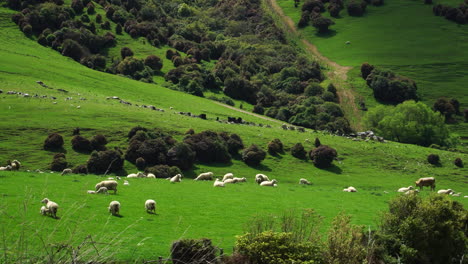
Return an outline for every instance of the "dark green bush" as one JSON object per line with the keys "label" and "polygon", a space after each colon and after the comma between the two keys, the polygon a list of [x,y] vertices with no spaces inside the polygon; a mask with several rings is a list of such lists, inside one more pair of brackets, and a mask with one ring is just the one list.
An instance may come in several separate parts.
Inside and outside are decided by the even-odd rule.
{"label": "dark green bush", "polygon": [[121,48],[120,52],[122,59],[125,59],[126,57],[130,57],[134,55],[133,51],[129,48],[128,47],[124,47],[122,48]]}
{"label": "dark green bush", "polygon": [[182,170],[187,170],[192,168],[196,158],[196,153],[192,150],[188,144],[182,143],[178,143],[168,150],[167,155],[167,160],[169,165],[176,166]]}
{"label": "dark green bush", "polygon": [[253,143],[251,146],[246,149],[242,152],[242,159],[247,165],[254,166],[258,165],[264,160],[266,156],[266,152]]}
{"label": "dark green bush", "polygon": [[429,154],[427,158],[427,160],[430,164],[435,165],[441,164],[440,163],[440,159],[439,155],[435,154]]}
{"label": "dark green bush", "polygon": [[76,61],[80,61],[81,58],[85,56],[87,52],[85,50],[79,43],[71,39],[67,39],[63,41],[62,50],[62,55],[70,57]]}
{"label": "dark green bush", "polygon": [[108,173],[117,172],[122,170],[124,162],[123,158],[121,157],[121,153],[115,150],[106,150],[104,151],[95,151],[91,153],[90,157],[87,162],[87,168],[89,173],[102,174],[108,172]]}
{"label": "dark green bush", "polygon": [[138,157],[135,162],[135,166],[136,166],[138,170],[144,170],[146,166],[146,162],[144,158],[140,157]]}
{"label": "dark green bush", "polygon": [[183,239],[173,242],[171,249],[171,256],[173,264],[187,264],[185,263],[197,264],[216,263],[216,256],[217,248],[213,246],[211,240],[204,238],[200,239]]}
{"label": "dark green bush", "polygon": [[177,167],[176,166],[160,165],[154,165],[156,166],[148,167],[145,169],[145,173],[151,173],[155,175],[157,179],[158,178],[167,178],[175,176],[177,174],[181,174],[181,170]]}
{"label": "dark green bush", "polygon": [[60,134],[56,133],[50,133],[44,142],[43,147],[46,150],[50,150],[59,149],[63,147],[64,142],[63,138]]}
{"label": "dark green bush", "polygon": [[72,169],[72,172],[75,174],[88,174],[88,170],[86,165],[80,165],[76,166],[76,167]]}
{"label": "dark green bush", "polygon": [[407,100],[418,100],[417,92],[417,88],[416,83],[412,80],[408,78],[401,76],[396,75],[393,71],[375,68],[367,77],[366,80],[367,84],[373,89],[374,95],[375,98],[383,102],[386,102],[394,104],[398,104],[403,102]]}
{"label": "dark green bush", "polygon": [[329,31],[329,28],[330,26],[336,24],[331,19],[324,17],[320,16],[313,19],[312,20],[312,26],[316,28],[319,34],[320,33],[325,33]]}
{"label": "dark green bush", "polygon": [[161,59],[158,57],[154,55],[151,55],[147,56],[144,62],[144,64],[152,69],[152,70],[157,71],[161,70],[162,66],[163,68],[163,63]]}
{"label": "dark green bush", "polygon": [[464,167],[463,162],[461,158],[456,158],[454,162],[454,166],[455,165],[458,167],[462,168]]}
{"label": "dark green bush", "polygon": [[75,151],[84,152],[88,152],[92,150],[93,148],[90,141],[87,139],[79,135],[77,135],[73,137],[71,141],[72,145],[72,147]]}
{"label": "dark green bush", "polygon": [[362,16],[364,13],[366,9],[366,2],[362,1],[363,2],[359,2],[355,0],[348,2],[347,7],[348,14],[351,16]]}
{"label": "dark green bush", "polygon": [[317,149],[320,145],[321,147],[321,143],[318,137],[316,137],[314,143],[314,144]]}
{"label": "dark green bush", "polygon": [[363,79],[366,80],[366,79],[372,71],[374,68],[374,66],[370,65],[370,64],[366,62],[361,65],[361,74]]}
{"label": "dark green bush", "polygon": [[326,168],[331,166],[333,161],[337,156],[337,154],[336,150],[326,145],[322,145],[314,149],[309,152],[309,157],[313,162],[316,167],[321,168]]}
{"label": "dark green bush", "polygon": [[188,144],[192,150],[196,151],[196,157],[198,161],[203,162],[218,162],[225,163],[230,162],[231,156],[229,153],[227,143],[222,137],[215,132],[207,130],[197,134],[187,136],[183,141]]}
{"label": "dark green bush", "polygon": [[269,142],[267,148],[268,148],[268,152],[273,155],[284,152],[283,150],[283,146],[282,142],[278,139],[276,138]]}
{"label": "dark green bush", "polygon": [[106,146],[104,146],[108,143],[106,138],[105,136],[101,134],[98,134],[94,136],[93,137],[90,141],[91,146],[93,150],[97,150],[99,151],[106,150]]}
{"label": "dark green bush", "polygon": [[65,154],[61,153],[56,153],[58,154],[55,154],[51,163],[49,167],[51,171],[56,171],[60,172],[67,168],[68,164],[68,163],[66,160]]}
{"label": "dark green bush", "polygon": [[297,143],[291,148],[291,152],[292,156],[293,156],[299,159],[305,159],[306,157],[307,152],[305,150],[302,144],[301,143]]}

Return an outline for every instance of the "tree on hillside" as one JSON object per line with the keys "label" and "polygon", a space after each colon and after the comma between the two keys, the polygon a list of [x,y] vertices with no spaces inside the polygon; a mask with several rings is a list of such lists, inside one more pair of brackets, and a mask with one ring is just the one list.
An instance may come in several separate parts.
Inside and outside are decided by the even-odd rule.
{"label": "tree on hillside", "polygon": [[375,131],[379,134],[388,139],[404,143],[419,144],[417,145],[428,146],[432,144],[436,144],[446,146],[451,146],[456,144],[456,139],[450,136],[448,127],[445,125],[444,118],[441,114],[433,111],[424,103],[411,101],[407,101],[394,107],[390,106],[379,106],[370,110],[365,119],[367,127]]}
{"label": "tree on hillside", "polygon": [[438,112],[445,116],[445,120],[447,123],[451,121],[452,119],[452,115],[456,114],[456,110],[454,106],[451,101],[450,101],[446,98],[442,97],[437,99],[433,106],[433,109]]}
{"label": "tree on hillside", "polygon": [[330,26],[335,24],[331,19],[320,16],[312,20],[312,25],[317,29],[319,33],[323,33],[328,32]]}

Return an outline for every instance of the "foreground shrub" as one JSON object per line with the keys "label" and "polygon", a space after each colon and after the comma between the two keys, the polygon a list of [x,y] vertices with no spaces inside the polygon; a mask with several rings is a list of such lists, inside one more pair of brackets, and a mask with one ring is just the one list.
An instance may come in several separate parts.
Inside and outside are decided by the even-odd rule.
{"label": "foreground shrub", "polygon": [[430,164],[435,165],[441,164],[440,163],[440,159],[439,155],[435,154],[429,154],[427,158],[427,160]]}
{"label": "foreground shrub", "polygon": [[253,143],[252,145],[243,151],[242,156],[242,160],[248,165],[253,166],[258,165],[264,160],[266,156],[266,152]]}
{"label": "foreground shrub", "polygon": [[55,154],[51,163],[50,166],[49,165],[51,171],[55,171],[60,172],[67,168],[68,164],[68,163],[66,160],[65,154],[61,153],[56,153],[58,154]]}
{"label": "foreground shrub", "polygon": [[306,157],[306,153],[307,153],[304,148],[304,147],[301,143],[297,143],[291,148],[291,152],[292,156],[293,156],[299,159],[305,159]]}
{"label": "foreground shrub", "polygon": [[173,166],[171,167],[167,165],[157,165],[150,167],[146,168],[145,173],[153,173],[156,177],[157,178],[168,178],[176,175],[177,174],[181,174],[181,170],[177,167]]}
{"label": "foreground shrub", "polygon": [[416,195],[408,195],[399,196],[389,202],[389,211],[383,215],[380,226],[380,230],[377,235],[377,243],[383,247],[385,251],[381,254],[381,258],[386,260],[385,263],[397,263],[397,259],[403,263],[462,263],[463,255],[466,254],[468,220],[468,212],[459,202],[451,200],[448,196],[437,195],[435,194],[423,199]]}
{"label": "foreground shrub", "polygon": [[121,155],[121,153],[115,150],[107,150],[105,151],[95,151],[91,153],[90,157],[87,162],[87,168],[89,173],[99,174],[117,172],[122,170],[124,161]]}
{"label": "foreground shrub", "polygon": [[192,168],[196,158],[196,153],[192,150],[188,144],[182,143],[178,143],[168,150],[167,155],[167,160],[169,165],[176,166],[182,170],[187,170]]}
{"label": "foreground shrub", "polygon": [[63,147],[64,142],[63,138],[60,134],[56,133],[50,133],[44,142],[43,147],[46,150],[50,150],[59,149]]}
{"label": "foreground shrub", "polygon": [[337,153],[336,150],[326,145],[322,145],[318,147],[309,152],[309,156],[310,158],[313,162],[316,167],[321,168],[326,168],[331,167],[333,160],[337,157]]}
{"label": "foreground shrub", "polygon": [[130,57],[134,55],[133,51],[129,48],[128,47],[124,47],[120,49],[122,50],[120,51],[122,59],[125,59],[126,57]]}
{"label": "foreground shrub", "polygon": [[217,249],[213,246],[211,240],[204,238],[200,239],[183,239],[173,242],[171,249],[171,256],[173,264],[184,264],[188,263],[195,264],[216,263],[216,253]]}
{"label": "foreground shrub", "polygon": [[273,155],[284,152],[283,151],[283,146],[282,142],[278,139],[274,139],[268,143],[268,152]]}
{"label": "foreground shrub", "polygon": [[72,147],[75,151],[84,152],[88,152],[92,150],[91,142],[87,139],[79,135],[77,135],[73,137],[71,141],[72,145]]}
{"label": "foreground shrub", "polygon": [[463,162],[461,158],[456,158],[454,162],[454,166],[455,165],[458,167],[462,168],[464,167]]}

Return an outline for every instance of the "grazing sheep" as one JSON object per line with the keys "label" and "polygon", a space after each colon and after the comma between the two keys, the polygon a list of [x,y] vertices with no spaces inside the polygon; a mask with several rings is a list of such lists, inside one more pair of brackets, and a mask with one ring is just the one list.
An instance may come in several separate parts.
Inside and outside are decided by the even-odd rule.
{"label": "grazing sheep", "polygon": [[237,182],[233,179],[227,179],[223,181],[225,184],[232,184]]}
{"label": "grazing sheep", "polygon": [[156,178],[156,176],[154,174],[150,173],[148,173],[146,177],[149,178]]}
{"label": "grazing sheep", "polygon": [[56,213],[57,215],[58,207],[59,207],[58,204],[52,201],[47,198],[45,198],[40,202],[46,204],[45,206],[48,211],[48,212],[53,218],[57,218]]}
{"label": "grazing sheep", "polygon": [[87,193],[88,194],[96,194],[96,191],[92,190],[88,190]]}
{"label": "grazing sheep", "polygon": [[262,181],[260,184],[260,186],[269,186],[276,187],[277,185],[276,183],[278,182],[274,179],[270,180],[272,181]]}
{"label": "grazing sheep", "polygon": [[356,188],[355,188],[351,186],[342,190],[345,192],[357,192]]}
{"label": "grazing sheep", "polygon": [[440,190],[436,193],[441,194],[447,194],[449,195],[454,193],[455,192],[451,189],[447,189],[447,190],[442,189]]}
{"label": "grazing sheep", "polygon": [[127,178],[145,178],[146,176],[144,173],[140,172],[136,173],[134,173],[127,175]]}
{"label": "grazing sheep", "polygon": [[171,178],[170,177],[170,182],[172,183],[181,182],[182,175],[180,174],[178,174],[176,175]]}
{"label": "grazing sheep", "polygon": [[98,194],[102,194],[100,193],[105,194],[107,195],[108,193],[108,189],[105,187],[101,187],[95,192]]}
{"label": "grazing sheep", "polygon": [[105,181],[102,181],[97,184],[96,183],[95,190],[97,191],[102,187],[106,187],[109,191],[111,190],[115,191],[114,192],[115,195],[117,191],[117,185],[118,185],[117,181],[113,180],[109,180]]}
{"label": "grazing sheep", "polygon": [[115,216],[118,215],[119,215],[120,207],[120,203],[117,201],[114,201],[110,202],[108,209],[111,214]]}
{"label": "grazing sheep", "polygon": [[107,180],[114,180],[114,178],[112,177],[108,177]]}
{"label": "grazing sheep", "polygon": [[268,176],[267,176],[263,174],[256,174],[255,179],[255,181],[259,184],[264,181],[269,181],[269,180]]}
{"label": "grazing sheep", "polygon": [[299,184],[310,185],[311,185],[311,181],[310,183],[307,179],[304,178],[301,178],[299,182]]}
{"label": "grazing sheep", "polygon": [[12,170],[12,166],[10,165],[6,165],[8,166],[0,167],[0,171],[11,171]]}
{"label": "grazing sheep", "polygon": [[73,171],[69,168],[67,168],[63,170],[61,174],[62,176],[67,174],[71,174],[72,172]]}
{"label": "grazing sheep", "polygon": [[124,180],[124,184],[122,184],[127,186],[130,185],[128,181],[126,180]]}
{"label": "grazing sheep", "polygon": [[21,165],[21,163],[17,160],[12,160],[14,161],[10,163],[12,164],[8,164],[11,165],[11,170],[19,170]]}
{"label": "grazing sheep", "polygon": [[149,214],[151,212],[155,214],[156,213],[155,209],[156,211],[156,202],[154,200],[148,199],[147,201],[146,199],[145,206],[146,210]]}
{"label": "grazing sheep", "polygon": [[207,173],[202,173],[195,178],[194,180],[213,180],[213,173],[211,172],[205,172]]}
{"label": "grazing sheep", "polygon": [[226,173],[224,176],[222,181],[224,182],[226,179],[233,179],[234,177],[233,173]]}
{"label": "grazing sheep", "polygon": [[213,185],[215,187],[225,187],[225,183],[224,182],[219,180],[220,179],[216,179],[216,180]]}
{"label": "grazing sheep", "polygon": [[43,215],[45,215],[49,213],[49,208],[48,210],[46,206],[42,206],[40,210],[40,214]]}
{"label": "grazing sheep", "polygon": [[240,178],[236,177],[233,178],[234,182],[234,183],[241,182],[246,182],[246,178],[244,177]]}
{"label": "grazing sheep", "polygon": [[414,189],[412,189],[407,191],[403,194],[407,195],[414,194],[418,194],[419,192],[419,190],[417,189],[412,190]]}
{"label": "grazing sheep", "polygon": [[117,176],[116,177],[117,180],[121,180],[121,177]]}
{"label": "grazing sheep", "polygon": [[415,188],[412,186],[408,186],[410,187],[403,187],[398,189],[397,192],[405,193],[410,190],[412,190]]}
{"label": "grazing sheep", "polygon": [[462,196],[461,195],[461,193],[452,193],[451,196],[458,197]]}

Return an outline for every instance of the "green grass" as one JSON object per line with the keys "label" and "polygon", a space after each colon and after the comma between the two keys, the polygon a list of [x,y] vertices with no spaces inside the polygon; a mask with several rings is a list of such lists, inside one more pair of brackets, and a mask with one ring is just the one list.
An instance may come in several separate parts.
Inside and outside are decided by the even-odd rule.
{"label": "green grass", "polygon": [[[424,102],[431,106],[438,97],[445,96],[458,99],[463,109],[468,107],[468,95],[466,91],[468,60],[468,25],[460,25],[432,14],[432,5],[425,5],[420,1],[390,0],[380,7],[368,6],[366,14],[362,17],[349,17],[346,10],[340,11],[341,19],[332,18],[336,24],[330,27],[332,33],[325,35],[318,35],[314,27],[310,26],[300,30],[301,36],[317,46],[322,54],[341,65],[358,67],[364,62],[391,69],[399,74],[407,76],[415,80],[418,86],[418,90]],[[297,24],[300,17],[300,8],[294,8],[292,1],[284,0],[276,0],[285,13]],[[373,102],[372,96],[365,84],[362,82],[353,86],[362,85],[356,91],[368,102]],[[467,139],[468,124],[463,123],[451,128]],[[348,77],[359,78],[360,71],[351,71]],[[445,4],[458,5],[451,1],[435,1]],[[345,45],[346,41],[350,41],[351,45]],[[322,15],[329,17],[328,13]]]}
{"label": "green grass", "polygon": [[[436,176],[438,188],[451,188],[464,194],[468,192],[467,178],[468,170],[455,167],[452,160],[460,156],[466,163],[468,155],[394,143],[354,142],[349,139],[308,131],[304,133],[281,130],[280,124],[231,110],[206,99],[113,75],[91,70],[25,37],[9,19],[11,12],[0,7],[0,25],[3,34],[0,40],[0,88],[5,92],[0,95],[0,160],[0,166],[8,159],[18,159],[23,163],[22,172],[0,172],[0,221],[2,225],[2,250],[8,245],[7,254],[28,253],[29,259],[36,255],[45,254],[49,244],[70,244],[76,248],[88,234],[103,244],[97,245],[104,255],[123,262],[136,262],[168,255],[171,242],[182,237],[187,238],[207,237],[230,254],[237,234],[242,234],[244,226],[254,214],[279,214],[288,209],[312,208],[325,217],[324,225],[321,230],[325,232],[332,218],[343,210],[353,215],[353,223],[375,227],[379,213],[387,208],[387,201],[396,195],[396,188],[411,185],[418,177]],[[136,125],[162,129],[182,141],[185,131],[192,127],[197,132],[209,129],[240,134],[246,146],[255,143],[265,148],[270,139],[279,138],[288,150],[280,156],[270,156],[258,167],[249,167],[239,160],[233,160],[231,164],[197,164],[193,171],[183,172],[187,178],[180,184],[171,184],[165,180],[133,179],[130,186],[119,185],[119,194],[106,196],[85,194],[102,178],[94,175],[83,176],[28,172],[38,169],[46,170],[54,153],[42,149],[43,141],[51,131],[64,135],[67,160],[73,165],[84,164],[89,156],[71,150],[72,128],[81,127],[82,135],[88,138],[98,133],[104,134],[109,140],[108,148],[127,146],[126,133]],[[330,170],[318,170],[311,163],[293,158],[288,151],[296,142],[302,142],[307,150],[312,149],[314,137],[319,137],[322,143],[336,148],[340,158]],[[232,171],[237,177],[248,177],[248,183],[214,189],[211,182],[194,182],[189,179],[204,171],[213,171],[217,177]],[[60,204],[59,221],[39,215],[40,201],[45,196]],[[218,116],[225,120],[227,116],[239,116],[248,121],[272,125],[272,128],[224,124],[213,121]],[[253,182],[254,175],[261,172],[279,180],[279,188],[261,188]],[[161,112],[120,104],[115,100],[106,100],[106,96],[115,96],[136,104],[154,105],[167,111]],[[119,200],[122,205],[122,218],[108,216],[107,207],[111,200]],[[10,90],[52,96],[57,96],[56,100],[24,97],[4,94]],[[143,206],[145,199],[155,199],[158,203],[158,215],[146,215]],[[174,114],[169,107],[177,111],[207,114],[209,121]],[[429,153],[440,154],[442,167],[427,165],[426,158]],[[302,176],[313,182],[313,186],[300,186],[296,183]],[[358,193],[343,193],[341,189],[351,185],[358,189]],[[136,172],[135,166],[125,161],[125,170],[129,173]],[[55,89],[47,89],[35,84],[38,79]],[[467,206],[468,200],[461,197],[452,197]],[[89,244],[84,251],[93,254]],[[68,95],[56,90],[60,88],[68,91]],[[88,98],[83,102],[80,97]]]}

